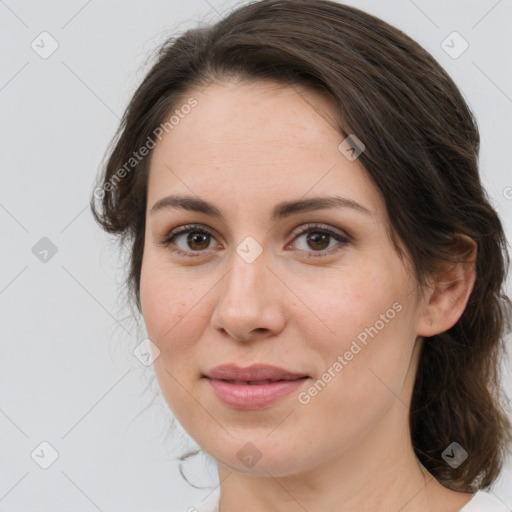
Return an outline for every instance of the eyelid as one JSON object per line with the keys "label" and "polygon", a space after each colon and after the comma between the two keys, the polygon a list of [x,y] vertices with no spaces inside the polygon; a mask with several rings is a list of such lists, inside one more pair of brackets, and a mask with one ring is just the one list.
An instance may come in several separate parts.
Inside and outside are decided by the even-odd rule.
{"label": "eyelid", "polygon": [[352,237],[347,233],[338,229],[332,227],[326,224],[318,223],[307,223],[300,226],[292,231],[288,236],[292,236],[295,237],[309,231],[313,231],[315,229],[326,232],[333,235],[338,236],[347,240],[348,241],[352,241]]}
{"label": "eyelid", "polygon": [[188,224],[177,227],[164,236],[164,240],[167,241],[178,235],[185,233],[192,232],[198,232],[214,236],[213,235],[214,230],[208,226],[201,224]]}

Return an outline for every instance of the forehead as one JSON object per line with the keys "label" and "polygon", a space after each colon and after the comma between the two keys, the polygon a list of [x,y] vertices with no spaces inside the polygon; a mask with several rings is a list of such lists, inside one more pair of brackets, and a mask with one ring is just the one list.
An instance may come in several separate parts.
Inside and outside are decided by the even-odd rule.
{"label": "forehead", "polygon": [[[287,85],[269,81],[258,81],[254,82],[224,82],[216,83],[190,93],[198,103],[191,112],[172,130],[177,145],[183,137],[193,136],[197,144],[219,144],[243,145],[251,141],[251,147],[256,147],[255,142],[275,148],[287,143],[310,141],[309,146],[315,146],[315,142],[322,140],[324,144],[329,136],[336,142],[339,135],[336,131],[335,105],[332,99],[325,94],[321,94],[297,85]],[[181,104],[187,99],[184,94]],[[186,126],[187,130],[177,129]]]}
{"label": "forehead", "polygon": [[201,195],[214,193],[227,200],[263,197],[272,203],[284,198],[295,199],[310,194],[315,195],[335,192],[368,205],[373,211],[382,208],[382,201],[377,190],[358,160],[350,161],[337,148],[344,138],[336,128],[336,107],[330,96],[302,87],[268,82],[221,82],[183,95],[182,102],[174,106],[174,112],[192,98],[197,105],[180,116],[179,121],[158,143],[152,153],[148,194],[150,203],[170,189]]}

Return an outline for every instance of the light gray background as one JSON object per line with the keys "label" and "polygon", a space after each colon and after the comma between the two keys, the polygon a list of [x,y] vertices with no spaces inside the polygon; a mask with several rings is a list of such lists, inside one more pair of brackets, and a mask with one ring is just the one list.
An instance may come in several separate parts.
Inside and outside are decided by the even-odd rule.
{"label": "light gray background", "polygon": [[[0,0],[0,34],[2,49],[0,84],[1,125],[0,253],[0,510],[11,512],[178,511],[199,503],[210,490],[195,490],[183,481],[172,458],[186,447],[186,436],[167,433],[171,415],[147,369],[131,353],[145,335],[122,302],[123,263],[113,242],[95,225],[87,205],[99,165],[128,100],[147,70],[149,53],[167,37],[201,22],[215,21],[237,3],[213,0],[119,1],[33,1]],[[377,15],[405,31],[430,51],[460,86],[478,118],[482,136],[481,169],[483,182],[512,239],[512,176],[510,170],[510,136],[512,132],[512,77],[509,52],[512,47],[512,0],[393,0],[354,0],[348,3]],[[454,60],[440,45],[455,30],[470,44],[466,52]],[[45,440],[60,454],[48,469],[42,469],[30,455]],[[30,46],[46,30],[60,45],[48,59],[41,58]],[[509,464],[494,492],[512,509],[512,470]],[[59,251],[46,262],[39,261],[31,249],[42,237],[48,237]],[[216,484],[216,473],[198,478],[202,459],[188,473],[198,472],[195,481]],[[44,448],[38,451],[41,460],[50,455]],[[511,390],[510,374],[505,385]]]}

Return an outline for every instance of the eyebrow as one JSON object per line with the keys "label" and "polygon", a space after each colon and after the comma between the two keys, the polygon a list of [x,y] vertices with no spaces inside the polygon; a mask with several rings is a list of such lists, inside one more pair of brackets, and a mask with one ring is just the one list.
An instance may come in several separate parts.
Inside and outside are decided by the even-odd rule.
{"label": "eyebrow", "polygon": [[[345,208],[349,208],[367,215],[376,215],[373,211],[353,200],[335,195],[337,196],[323,196],[297,200],[281,202],[274,207],[271,216],[272,221],[285,218],[295,214],[324,209]],[[170,195],[159,200],[151,207],[150,214],[153,214],[161,210],[171,208],[199,212],[225,221],[226,220],[220,209],[213,204],[197,197],[187,196]]]}

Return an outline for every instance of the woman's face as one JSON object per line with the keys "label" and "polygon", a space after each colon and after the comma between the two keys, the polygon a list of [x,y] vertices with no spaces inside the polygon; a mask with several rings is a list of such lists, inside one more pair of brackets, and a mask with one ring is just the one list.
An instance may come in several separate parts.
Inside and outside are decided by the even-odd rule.
{"label": "woman's face", "polygon": [[[158,143],[151,157],[145,242],[141,279],[141,302],[149,337],[161,352],[153,364],[164,396],[179,421],[201,447],[223,465],[240,472],[281,476],[307,471],[334,457],[349,456],[353,448],[388,439],[405,427],[421,332],[426,321],[416,281],[395,252],[386,232],[387,212],[382,198],[353,153],[338,147],[343,139],[327,119],[335,109],[328,98],[306,89],[267,82],[237,83],[219,83],[190,95],[198,102]],[[215,367],[228,364],[243,368],[256,364],[281,368],[293,374],[258,373],[250,377],[252,382],[265,379],[273,382],[251,384],[236,378],[239,374],[211,374]],[[189,230],[176,235],[167,246],[162,242],[187,225]],[[332,201],[327,205],[314,204],[313,198]],[[190,197],[189,203],[166,200]]]}

